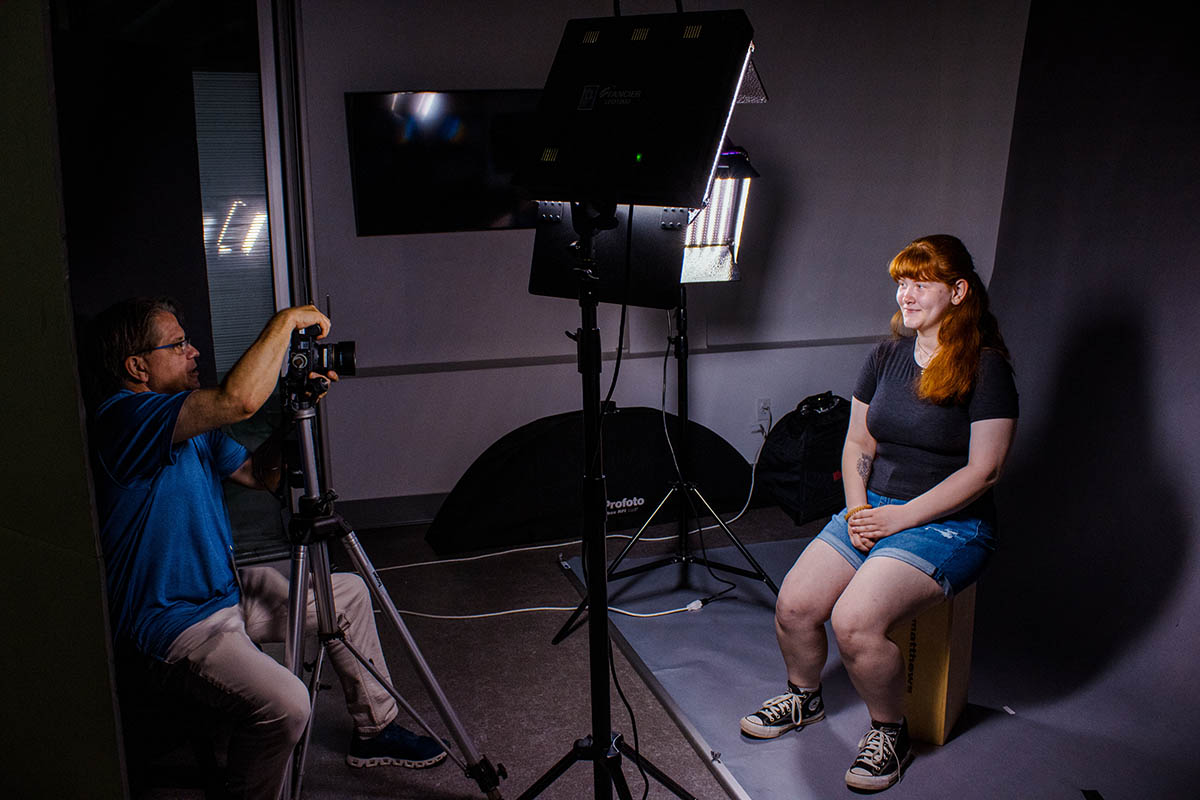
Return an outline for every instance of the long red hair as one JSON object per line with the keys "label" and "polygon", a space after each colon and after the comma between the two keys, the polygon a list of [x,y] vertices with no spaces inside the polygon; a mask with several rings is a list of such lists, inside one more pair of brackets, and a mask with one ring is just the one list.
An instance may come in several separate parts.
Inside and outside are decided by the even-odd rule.
{"label": "long red hair", "polygon": [[[940,282],[952,287],[960,280],[967,281],[967,291],[961,302],[949,305],[938,329],[939,348],[922,373],[918,386],[918,397],[941,404],[964,401],[973,388],[982,349],[989,348],[999,351],[1007,360],[1009,354],[999,330],[997,319],[990,311],[986,289],[974,266],[972,258],[964,244],[955,236],[940,234],[918,238],[895,256],[888,267],[893,281],[902,279]],[[896,311],[891,322],[892,334],[898,338],[913,335],[904,326],[902,312]]]}

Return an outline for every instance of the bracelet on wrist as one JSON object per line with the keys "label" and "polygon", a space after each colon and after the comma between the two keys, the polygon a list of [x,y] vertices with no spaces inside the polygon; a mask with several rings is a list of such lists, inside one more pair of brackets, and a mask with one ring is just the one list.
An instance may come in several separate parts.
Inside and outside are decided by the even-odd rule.
{"label": "bracelet on wrist", "polygon": [[845,515],[845,521],[849,521],[854,515],[862,511],[872,508],[872,506],[868,503],[866,504],[858,505],[848,510]]}

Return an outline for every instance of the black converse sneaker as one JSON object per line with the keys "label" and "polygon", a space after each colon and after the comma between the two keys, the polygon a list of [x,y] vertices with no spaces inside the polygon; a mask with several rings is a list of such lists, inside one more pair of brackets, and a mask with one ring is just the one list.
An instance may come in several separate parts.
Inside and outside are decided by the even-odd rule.
{"label": "black converse sneaker", "polygon": [[906,719],[897,724],[873,722],[871,728],[859,741],[860,754],[845,775],[846,784],[851,788],[866,791],[879,791],[890,787],[900,780],[903,771],[912,757]]}
{"label": "black converse sneaker", "polygon": [[767,739],[777,737],[789,731],[822,720],[825,715],[820,686],[813,690],[802,690],[795,687],[789,681],[787,693],[766,700],[760,710],[742,718],[740,724],[741,731],[751,737]]}

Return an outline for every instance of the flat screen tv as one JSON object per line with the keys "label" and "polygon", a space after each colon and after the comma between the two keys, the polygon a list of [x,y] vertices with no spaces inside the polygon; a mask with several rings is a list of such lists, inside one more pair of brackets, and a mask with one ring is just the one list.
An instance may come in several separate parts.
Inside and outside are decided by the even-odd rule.
{"label": "flat screen tv", "polygon": [[359,92],[345,94],[348,135],[357,234],[363,236],[535,227],[537,202],[511,181],[522,146],[528,136],[541,94],[540,90],[502,90]]}

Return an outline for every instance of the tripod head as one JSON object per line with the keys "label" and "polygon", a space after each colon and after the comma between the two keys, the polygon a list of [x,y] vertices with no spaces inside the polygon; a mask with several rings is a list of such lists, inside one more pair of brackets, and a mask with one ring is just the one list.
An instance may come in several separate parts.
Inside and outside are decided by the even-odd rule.
{"label": "tripod head", "polygon": [[[283,411],[296,436],[286,438],[283,447],[285,487],[304,489],[306,493],[300,498],[298,518],[309,519],[332,516],[332,502],[336,495],[333,491],[321,491],[314,441],[313,424],[316,417],[316,404],[329,389],[331,382],[328,376],[356,375],[355,342],[324,343],[317,340],[322,331],[319,325],[293,331],[281,393]],[[291,533],[294,542],[306,536]]]}
{"label": "tripod head", "polygon": [[313,427],[316,416],[316,404],[330,387],[329,373],[353,375],[356,371],[354,341],[327,344],[317,341],[322,329],[318,326],[293,331],[282,389],[284,411],[295,434],[285,445],[285,476],[289,487],[303,490],[296,512],[291,515],[288,526],[289,537],[294,545],[309,545],[340,534],[342,530],[341,522],[334,512],[333,503],[337,496],[333,490],[322,488],[317,461]]}

